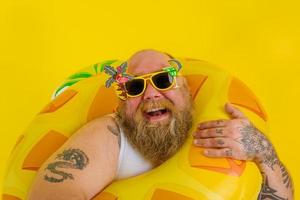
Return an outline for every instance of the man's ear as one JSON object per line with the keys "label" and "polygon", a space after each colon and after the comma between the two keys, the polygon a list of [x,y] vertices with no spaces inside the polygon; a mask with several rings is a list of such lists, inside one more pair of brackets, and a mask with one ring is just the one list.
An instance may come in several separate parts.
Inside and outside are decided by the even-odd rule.
{"label": "man's ear", "polygon": [[188,87],[188,83],[186,78],[182,76],[182,82],[184,87]]}
{"label": "man's ear", "polygon": [[181,90],[183,90],[189,93],[190,95],[191,93],[191,92],[186,78],[182,76],[178,77],[177,76],[177,80],[179,83],[180,88],[181,86]]}

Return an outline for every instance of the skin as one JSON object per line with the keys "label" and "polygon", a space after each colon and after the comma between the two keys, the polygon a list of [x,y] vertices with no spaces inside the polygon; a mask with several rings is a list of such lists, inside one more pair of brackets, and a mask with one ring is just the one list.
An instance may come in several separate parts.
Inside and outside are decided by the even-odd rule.
{"label": "skin", "polygon": [[[169,66],[168,60],[171,60],[168,56],[159,52],[151,50],[142,51],[137,53],[129,59],[128,64],[128,71],[130,74],[139,75],[147,74],[152,72],[159,71],[164,67]],[[167,99],[171,101],[179,110],[184,108],[186,101],[184,97],[185,93],[178,89],[173,89],[165,91],[159,91],[154,88],[148,81],[144,94],[138,97],[132,98],[128,98],[125,102],[129,108],[126,112],[128,116],[135,113],[139,105],[143,101],[152,100]],[[180,87],[185,81],[183,77],[177,77],[177,82]]]}
{"label": "skin", "polygon": [[[175,78],[176,80],[176,86],[163,91],[156,88],[149,79],[146,79],[143,92],[138,97],[132,98],[130,97],[119,105],[118,113],[120,125],[123,127],[124,133],[130,143],[154,166],[156,166],[162,163],[176,153],[185,141],[192,125],[192,102],[189,93],[188,87],[184,78],[180,76]],[[170,67],[169,57],[156,51],[145,51],[135,54],[129,61],[129,73],[137,76],[157,72],[161,72],[163,67]],[[151,112],[158,109],[164,110],[161,114]]]}
{"label": "skin", "polygon": [[[28,199],[33,200],[45,200],[49,199],[62,200],[81,200],[92,199],[95,195],[101,191],[115,179],[118,165],[120,133],[116,122],[111,116],[106,116],[90,122],[84,126],[71,136],[69,140],[48,159],[45,162],[38,172],[28,194]],[[169,57],[159,52],[145,51],[136,54],[129,59],[129,72],[136,75],[140,75],[156,71],[160,71],[162,67],[169,66]],[[126,114],[134,114],[140,102],[152,99],[168,99],[179,108],[184,108],[185,102],[184,93],[177,89],[173,89],[168,91],[160,92],[155,89],[148,82],[146,91],[142,96],[126,100],[125,103],[129,104],[131,109]],[[178,82],[179,87],[183,84],[184,79],[179,77]]]}
{"label": "skin", "polygon": [[39,170],[31,187],[27,199],[32,200],[53,200],[84,200],[91,199],[106,186],[114,180],[117,171],[119,151],[118,136],[119,135],[116,123],[113,118],[109,116],[106,116],[90,122],[81,128],[71,136],[69,140],[48,159]]}
{"label": "skin", "polygon": [[[29,192],[28,199],[33,200],[47,199],[64,200],[80,200],[91,199],[104,188],[113,181],[116,176],[118,163],[119,151],[119,138],[120,134],[116,121],[111,116],[106,116],[88,123],[71,136],[69,140],[49,158],[39,170],[35,179]],[[292,182],[287,171],[276,155],[273,147],[269,141],[260,131],[253,127],[247,118],[236,108],[230,105],[226,105],[225,110],[233,118],[230,120],[220,120],[201,123],[194,134],[195,141],[195,145],[206,149],[205,155],[209,157],[228,157],[243,160],[251,160],[255,162],[260,169],[264,178],[264,183],[260,195],[257,199],[293,199],[292,188]],[[160,69],[170,64],[167,61],[171,58],[160,52],[152,50],[144,50],[133,55],[128,62],[129,67],[128,72],[135,75],[141,75],[162,70]],[[186,102],[184,97],[188,92],[176,88],[166,91],[158,91],[147,81],[147,88],[142,96],[127,99],[124,103],[128,104],[126,112],[126,115],[133,115],[141,102],[149,100],[167,99],[173,103],[179,109],[183,109]],[[177,77],[179,87],[183,85],[186,80],[182,77]],[[257,145],[249,145],[249,141],[253,142]],[[265,147],[258,142],[263,140]]]}
{"label": "skin", "polygon": [[195,133],[193,134],[194,138],[194,144],[199,147],[204,147],[204,156],[215,158],[226,157],[241,160],[246,160],[255,162],[255,163],[260,170],[263,178],[262,188],[258,199],[270,199],[274,200],[285,199],[293,200],[293,187],[291,178],[288,172],[278,157],[273,146],[266,136],[253,126],[246,116],[237,108],[227,103],[225,106],[225,110],[231,118],[230,120],[219,120],[200,123]]}

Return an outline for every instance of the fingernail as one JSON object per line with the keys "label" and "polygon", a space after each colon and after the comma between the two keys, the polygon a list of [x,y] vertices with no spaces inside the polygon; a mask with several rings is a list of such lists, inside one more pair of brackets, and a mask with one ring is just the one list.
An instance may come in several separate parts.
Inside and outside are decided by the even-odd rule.
{"label": "fingernail", "polygon": [[200,145],[200,140],[196,139],[194,141],[195,146],[196,145]]}
{"label": "fingernail", "polygon": [[203,153],[204,155],[208,155],[209,153],[209,151],[208,150],[204,150]]}

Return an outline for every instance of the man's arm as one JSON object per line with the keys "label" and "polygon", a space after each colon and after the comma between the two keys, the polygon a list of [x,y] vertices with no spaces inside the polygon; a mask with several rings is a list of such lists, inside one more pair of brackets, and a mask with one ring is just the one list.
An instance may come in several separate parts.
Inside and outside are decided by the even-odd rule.
{"label": "man's arm", "polygon": [[263,182],[261,190],[259,195],[258,200],[270,199],[281,200],[292,200],[293,198],[293,184],[290,176],[284,165],[278,160],[278,163],[271,168],[270,167],[263,164],[258,165],[263,176]]}
{"label": "man's arm", "polygon": [[201,123],[194,135],[195,141],[194,140],[195,145],[205,148],[204,154],[209,157],[227,157],[239,160],[247,160],[254,161],[260,170],[263,177],[263,182],[261,191],[258,197],[259,200],[267,199],[278,200],[293,200],[293,187],[292,180],[288,172],[278,157],[273,146],[263,133],[254,127],[242,112],[238,109],[229,104],[226,104],[225,108],[226,112],[233,118],[230,120],[220,120]]}
{"label": "man's arm", "polygon": [[113,118],[107,116],[93,121],[84,126],[71,136],[69,140],[47,160],[39,170],[32,186],[30,190],[28,199],[33,200],[61,200],[85,200],[90,199],[98,193],[114,179],[116,172],[118,163],[119,147],[118,127]]}

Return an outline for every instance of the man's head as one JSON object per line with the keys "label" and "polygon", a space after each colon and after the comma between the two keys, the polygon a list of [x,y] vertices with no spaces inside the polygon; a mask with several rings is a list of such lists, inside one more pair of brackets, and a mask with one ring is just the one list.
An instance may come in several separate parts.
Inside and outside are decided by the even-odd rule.
{"label": "man's head", "polygon": [[[192,106],[191,99],[186,81],[183,77],[176,77],[178,88],[173,87],[168,90],[163,91],[156,89],[148,80],[144,93],[137,97],[130,97],[119,104],[119,114],[120,122],[129,141],[148,159],[155,165],[157,165],[163,162],[175,153],[182,145],[186,139],[192,123]],[[136,53],[128,60],[128,73],[138,76],[160,71],[165,67],[169,66],[170,57],[167,55],[158,51],[152,50],[144,50]]]}

